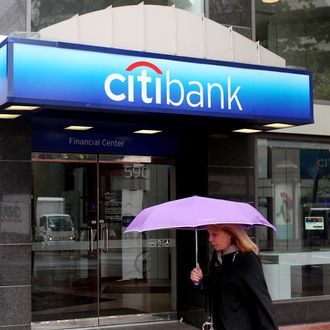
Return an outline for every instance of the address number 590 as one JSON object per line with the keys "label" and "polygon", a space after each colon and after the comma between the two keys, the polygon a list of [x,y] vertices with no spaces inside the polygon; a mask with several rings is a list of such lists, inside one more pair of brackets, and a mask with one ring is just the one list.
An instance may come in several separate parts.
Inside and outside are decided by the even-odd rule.
{"label": "address number 590", "polygon": [[128,179],[133,178],[142,178],[146,179],[150,177],[150,174],[149,169],[147,166],[136,164],[132,165],[126,165],[124,168],[124,177]]}

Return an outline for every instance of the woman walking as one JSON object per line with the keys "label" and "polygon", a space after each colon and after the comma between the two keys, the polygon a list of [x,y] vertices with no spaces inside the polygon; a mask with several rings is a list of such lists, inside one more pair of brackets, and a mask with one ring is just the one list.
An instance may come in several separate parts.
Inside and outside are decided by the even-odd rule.
{"label": "woman walking", "polygon": [[214,250],[211,261],[209,274],[206,277],[198,264],[191,272],[190,277],[193,282],[206,292],[209,297],[213,326],[215,330],[278,330],[273,309],[272,301],[268,291],[263,272],[261,262],[258,256],[259,250],[255,243],[249,237],[242,226],[238,225],[232,225],[221,224],[207,226],[207,230],[209,235],[209,242],[213,246]]}

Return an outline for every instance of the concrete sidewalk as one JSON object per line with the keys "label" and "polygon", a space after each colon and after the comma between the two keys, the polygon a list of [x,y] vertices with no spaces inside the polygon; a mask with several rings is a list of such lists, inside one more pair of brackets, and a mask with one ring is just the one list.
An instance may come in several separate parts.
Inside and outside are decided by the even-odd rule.
{"label": "concrete sidewalk", "polygon": [[[160,322],[146,323],[131,325],[124,325],[110,326],[87,328],[81,329],[81,330],[96,330],[94,329],[103,330],[109,330],[113,329],[124,330],[195,330],[200,328],[194,327],[184,323],[180,323],[179,321],[169,321],[167,322]],[[280,326],[279,329],[282,330],[330,330],[330,322],[326,323],[304,324],[300,325]],[[80,330],[80,329],[76,329],[76,330]]]}
{"label": "concrete sidewalk", "polygon": [[96,327],[82,328],[75,328],[75,330],[115,330],[113,329],[122,330],[196,330],[197,328],[184,323],[182,323],[178,321],[164,321],[160,322],[152,322],[148,323],[132,324],[121,325],[103,326]]}

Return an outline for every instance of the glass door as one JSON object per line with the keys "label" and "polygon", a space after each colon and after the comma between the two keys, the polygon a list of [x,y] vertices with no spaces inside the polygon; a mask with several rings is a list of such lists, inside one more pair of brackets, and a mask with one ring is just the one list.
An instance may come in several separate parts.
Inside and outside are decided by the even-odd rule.
{"label": "glass door", "polygon": [[169,160],[155,160],[150,157],[125,156],[119,160],[112,156],[100,155],[99,164],[99,205],[101,245],[100,250],[100,298],[105,300],[100,302],[100,325],[123,323],[142,322],[156,320],[167,320],[175,317],[175,277],[175,231],[156,231],[148,233],[130,233],[124,234],[125,229],[133,219],[143,208],[163,202],[174,198],[174,166],[169,164]]}
{"label": "glass door", "polygon": [[33,157],[33,189],[32,220],[32,329],[45,329],[48,322],[56,324],[56,328],[65,328],[98,325],[98,248],[97,225],[97,155],[52,154],[36,153]]}
{"label": "glass door", "polygon": [[141,209],[173,198],[175,173],[173,164],[167,159],[153,159],[149,157],[74,154],[56,154],[34,153],[33,157],[32,268],[32,329],[46,329],[51,322],[53,329],[85,327],[91,326],[166,319],[175,317],[175,233],[163,231],[140,234],[124,234],[125,228]]}

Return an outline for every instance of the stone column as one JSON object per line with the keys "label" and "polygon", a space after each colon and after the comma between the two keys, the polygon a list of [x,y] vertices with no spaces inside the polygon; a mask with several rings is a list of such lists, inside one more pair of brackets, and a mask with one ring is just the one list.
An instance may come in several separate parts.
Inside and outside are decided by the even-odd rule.
{"label": "stone column", "polygon": [[0,120],[0,303],[0,329],[21,330],[31,329],[31,208],[31,183],[32,179],[31,166],[31,134],[29,126],[16,119],[15,121]]}

